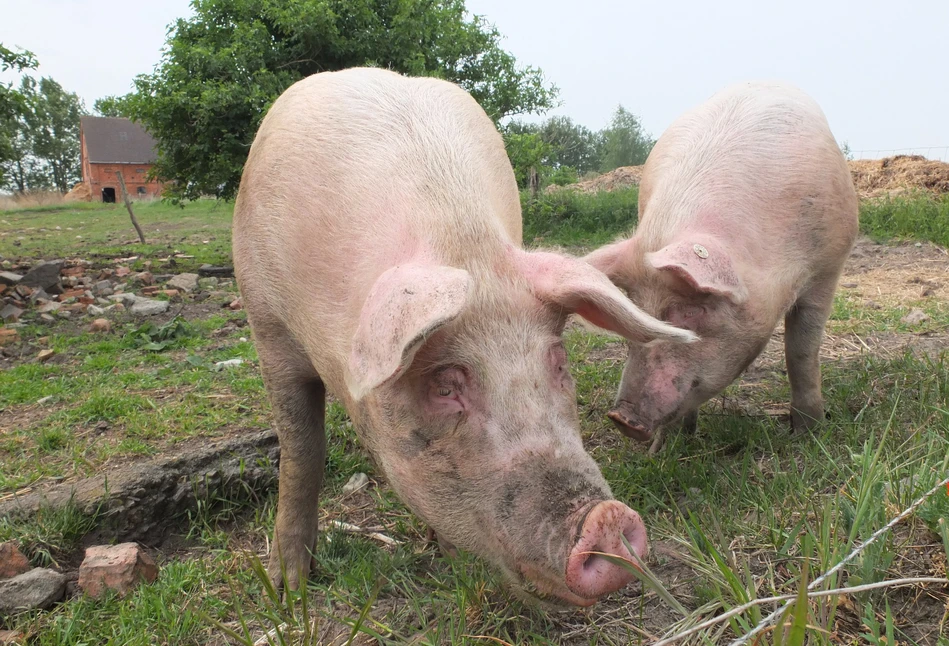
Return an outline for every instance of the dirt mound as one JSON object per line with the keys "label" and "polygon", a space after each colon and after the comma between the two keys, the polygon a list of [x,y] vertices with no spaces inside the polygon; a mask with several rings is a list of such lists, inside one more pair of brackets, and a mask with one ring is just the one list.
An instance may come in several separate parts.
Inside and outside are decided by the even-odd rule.
{"label": "dirt mound", "polygon": [[84,182],[80,182],[73,187],[64,197],[65,201],[69,202],[78,201],[91,201],[92,199],[91,191],[88,185]]}
{"label": "dirt mound", "polygon": [[[901,155],[877,160],[854,160],[849,163],[855,187],[861,198],[872,198],[898,194],[914,190],[922,190],[940,194],[949,193],[949,163],[930,160],[918,155]],[[545,190],[549,193],[564,189],[587,193],[594,193],[600,191],[612,191],[633,186],[638,186],[642,175],[643,166],[621,167],[597,177],[568,186],[550,186]]]}
{"label": "dirt mound", "polygon": [[639,185],[644,166],[629,166],[619,168],[588,180],[565,186],[550,185],[544,191],[550,193],[560,190],[571,190],[586,193],[593,193],[601,191],[612,191]]}
{"label": "dirt mound", "polygon": [[849,162],[855,186],[861,197],[878,197],[897,194],[913,190],[923,190],[941,194],[949,193],[949,163],[930,160],[918,155],[901,155],[877,160],[854,160]]}

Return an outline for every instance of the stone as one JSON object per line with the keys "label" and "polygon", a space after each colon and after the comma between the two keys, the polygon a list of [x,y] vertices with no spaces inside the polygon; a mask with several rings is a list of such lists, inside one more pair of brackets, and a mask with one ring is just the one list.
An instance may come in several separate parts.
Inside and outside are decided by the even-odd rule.
{"label": "stone", "polygon": [[170,305],[169,301],[159,300],[155,300],[144,298],[137,298],[134,302],[130,309],[132,315],[150,316],[164,313],[169,309]]}
{"label": "stone", "polygon": [[219,279],[215,277],[206,277],[204,278],[200,278],[197,282],[199,288],[203,290],[209,290],[213,289],[219,285]]}
{"label": "stone", "polygon": [[7,646],[7,645],[14,646],[25,644],[25,636],[22,632],[14,630],[0,630],[0,645]]}
{"label": "stone", "polygon": [[31,287],[39,287],[47,290],[51,287],[60,282],[60,274],[63,264],[63,260],[55,260],[53,261],[45,261],[36,265],[27,272],[19,283]]}
{"label": "stone", "polygon": [[192,273],[183,273],[176,276],[167,282],[166,288],[170,288],[175,289],[189,293],[195,290],[198,285],[199,275]]}
{"label": "stone", "polygon": [[228,368],[237,367],[243,364],[243,359],[237,358],[236,359],[224,360],[225,361],[216,362],[214,365],[215,368],[220,370],[221,369]]}
{"label": "stone", "polygon": [[103,318],[99,318],[94,320],[90,326],[89,331],[95,333],[107,333],[111,331],[111,322],[107,319]]}
{"label": "stone", "polygon": [[241,298],[237,298],[237,299],[231,302],[228,306],[229,309],[233,311],[237,311],[242,309],[242,303]]}
{"label": "stone", "polygon": [[36,358],[40,363],[44,363],[53,357],[57,353],[51,349],[43,349],[38,353]]}
{"label": "stone", "polygon": [[233,267],[221,266],[213,266],[209,264],[203,264],[198,270],[198,274],[203,277],[217,276],[218,277],[230,277],[234,275],[234,271]]}
{"label": "stone", "polygon": [[55,322],[55,317],[47,313],[43,313],[39,316],[41,320],[48,323]]}
{"label": "stone", "polygon": [[101,280],[96,282],[92,290],[94,294],[103,295],[103,292],[108,292],[110,295],[112,292],[112,285],[111,281],[107,280]]}
{"label": "stone", "polygon": [[150,583],[157,579],[158,568],[150,556],[136,543],[124,543],[110,546],[105,545],[86,548],[85,557],[79,569],[78,585],[88,595],[95,598],[100,596],[107,590],[112,590],[121,595],[126,595],[143,581]]}
{"label": "stone", "polygon": [[47,609],[54,603],[62,599],[66,589],[66,577],[59,573],[45,568],[36,568],[12,578],[0,581],[0,616],[12,615],[17,612],[38,609]]}
{"label": "stone", "polygon": [[127,266],[121,266],[116,268],[114,275],[119,278],[129,276],[131,271]]}
{"label": "stone", "polygon": [[105,313],[105,309],[97,305],[93,304],[89,304],[86,310],[86,313],[93,316],[100,316]]}
{"label": "stone", "polygon": [[79,288],[75,288],[66,290],[57,297],[60,302],[64,302],[69,299],[73,298],[77,299],[85,295],[85,290]]}
{"label": "stone", "polygon": [[342,494],[346,496],[350,495],[366,487],[369,483],[369,479],[367,474],[359,472],[353,475],[342,488]]}
{"label": "stone", "polygon": [[917,325],[929,320],[931,317],[919,308],[913,308],[908,314],[901,318],[901,322],[908,325]]}
{"label": "stone", "polygon": [[23,314],[24,310],[11,304],[8,304],[0,310],[0,318],[3,322],[14,323],[18,321],[20,316]]}
{"label": "stone", "polygon": [[30,302],[35,305],[39,302],[48,302],[52,300],[52,296],[47,293],[46,291],[41,288],[37,288],[33,290],[30,296]]}
{"label": "stone", "polygon": [[2,271],[0,274],[0,284],[11,286],[17,285],[21,281],[23,277],[22,275],[7,271]]}
{"label": "stone", "polygon": [[153,296],[159,293],[161,287],[157,286],[147,286],[142,289],[142,294],[145,296]]}
{"label": "stone", "polygon": [[0,347],[16,341],[18,340],[18,333],[17,329],[13,328],[0,328]]}
{"label": "stone", "polygon": [[51,312],[57,311],[62,307],[62,303],[57,302],[53,301],[50,301],[41,305],[37,308],[37,312],[44,314]]}
{"label": "stone", "polygon": [[24,556],[15,542],[10,541],[5,543],[0,544],[0,579],[8,579],[19,575],[29,570],[30,566],[28,559]]}
{"label": "stone", "polygon": [[170,299],[174,299],[178,297],[180,292],[176,289],[166,289],[161,291],[158,293],[166,295]]}
{"label": "stone", "polygon": [[85,273],[85,268],[81,266],[74,266],[61,269],[60,274],[64,277],[76,277],[80,276]]}
{"label": "stone", "polygon": [[149,286],[154,284],[154,277],[152,273],[148,271],[142,271],[131,276],[130,279],[132,282],[137,283],[143,285]]}
{"label": "stone", "polygon": [[121,293],[119,294],[114,294],[108,297],[108,300],[123,304],[126,307],[131,307],[136,301],[139,297],[134,294],[130,293]]}

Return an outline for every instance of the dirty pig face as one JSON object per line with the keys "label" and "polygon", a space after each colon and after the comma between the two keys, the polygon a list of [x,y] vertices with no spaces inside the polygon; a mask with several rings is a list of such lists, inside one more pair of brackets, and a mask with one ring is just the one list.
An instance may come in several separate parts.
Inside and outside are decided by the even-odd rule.
{"label": "dirty pig face", "polygon": [[388,434],[366,439],[400,497],[444,540],[481,556],[498,566],[518,588],[540,599],[583,606],[627,583],[629,578],[603,558],[575,553],[578,546],[587,551],[623,550],[619,536],[624,533],[642,557],[646,551],[645,531],[639,515],[612,499],[610,488],[581,444],[574,386],[560,334],[564,320],[543,308],[524,315],[487,315],[476,307],[432,337],[418,353],[408,374],[368,397],[363,408],[373,426],[389,428]]}

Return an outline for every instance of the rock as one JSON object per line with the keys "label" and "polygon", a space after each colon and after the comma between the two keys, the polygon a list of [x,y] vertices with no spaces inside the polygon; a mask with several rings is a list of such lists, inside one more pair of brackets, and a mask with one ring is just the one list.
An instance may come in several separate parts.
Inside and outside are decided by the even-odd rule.
{"label": "rock", "polygon": [[169,301],[146,299],[148,298],[137,298],[129,311],[134,315],[148,316],[160,314],[165,312],[169,309],[170,305]]}
{"label": "rock", "polygon": [[120,278],[128,276],[131,272],[129,268],[125,266],[117,267],[114,273],[115,276]]}
{"label": "rock", "polygon": [[243,359],[238,358],[234,359],[217,362],[213,365],[218,370],[226,368],[230,368],[239,366],[243,364]]}
{"label": "rock", "polygon": [[25,311],[11,304],[8,304],[0,310],[0,319],[4,322],[14,323],[18,321],[23,312]]}
{"label": "rock", "polygon": [[64,268],[60,271],[61,276],[66,277],[76,277],[80,276],[85,273],[85,268],[81,266],[76,266],[72,267]]}
{"label": "rock", "polygon": [[90,326],[89,331],[93,333],[107,333],[111,331],[111,322],[107,319],[103,318],[99,318],[94,320]]}
{"label": "rock", "polygon": [[43,363],[47,361],[53,357],[56,353],[53,349],[42,349],[37,355],[37,361]]}
{"label": "rock", "polygon": [[18,545],[12,541],[0,544],[0,579],[7,579],[22,574],[30,569],[30,565],[28,560],[19,549]]}
{"label": "rock", "polygon": [[62,303],[51,301],[39,306],[36,311],[42,314],[53,312],[58,310],[62,307]]}
{"label": "rock", "polygon": [[17,329],[13,328],[0,328],[0,347],[16,341],[18,338],[18,333]]}
{"label": "rock", "polygon": [[60,274],[63,264],[63,260],[56,260],[54,261],[45,261],[38,264],[32,268],[24,275],[19,284],[31,287],[38,287],[46,290],[60,282]]}
{"label": "rock", "polygon": [[935,290],[931,287],[923,287],[920,291],[920,297],[929,297],[935,295]]}
{"label": "rock", "polygon": [[198,287],[204,290],[209,290],[213,289],[219,285],[219,279],[215,277],[204,277],[206,278],[201,278],[197,281]]}
{"label": "rock", "polygon": [[229,277],[233,276],[233,267],[219,266],[213,266],[209,264],[203,264],[198,270],[198,274],[203,277],[217,276],[218,277]]}
{"label": "rock", "polygon": [[51,315],[47,313],[43,313],[39,316],[41,320],[48,323],[55,322],[56,318]]}
{"label": "rock", "polygon": [[237,299],[229,303],[228,308],[233,311],[237,311],[242,309],[242,303],[241,298],[237,298]]}
{"label": "rock", "polygon": [[21,298],[28,298],[33,294],[34,289],[23,285],[18,285],[13,290],[15,294]]}
{"label": "rock", "polygon": [[105,309],[94,304],[89,304],[86,310],[86,313],[93,316],[100,316],[105,313]]}
{"label": "rock", "polygon": [[46,291],[41,288],[36,288],[30,295],[30,302],[35,305],[39,302],[48,302],[52,300],[52,296],[47,293]]}
{"label": "rock", "polygon": [[350,495],[366,487],[370,483],[367,474],[359,472],[353,475],[342,488],[342,494],[346,496]]}
{"label": "rock", "polygon": [[156,285],[147,286],[142,289],[142,294],[145,296],[153,296],[159,293],[160,287]]}
{"label": "rock", "polygon": [[119,294],[114,294],[108,297],[108,300],[123,304],[126,307],[131,307],[137,301],[139,297],[134,294],[130,293],[121,293]]}
{"label": "rock", "polygon": [[199,275],[192,273],[183,273],[176,276],[167,282],[166,287],[190,293],[196,289],[198,285]]}
{"label": "rock", "polygon": [[858,283],[854,282],[848,282],[846,283],[841,283],[840,286],[844,288],[853,289],[857,287],[858,287]]}
{"label": "rock", "polygon": [[108,292],[110,295],[112,292],[112,285],[111,281],[107,280],[101,280],[96,282],[92,290],[94,294],[105,295],[103,292]]}
{"label": "rock", "polygon": [[0,271],[0,284],[11,286],[17,285],[21,281],[23,277],[22,275],[7,271]]}
{"label": "rock", "polygon": [[39,405],[44,405],[48,403],[54,399],[54,396],[50,395],[37,400],[36,404]]}
{"label": "rock", "polygon": [[85,558],[80,566],[78,585],[87,595],[98,598],[107,590],[113,590],[120,595],[125,595],[143,581],[150,583],[157,579],[158,569],[151,557],[136,543],[123,543],[118,545],[108,546],[94,546],[86,549]]}
{"label": "rock", "polygon": [[137,283],[143,285],[149,286],[154,284],[154,277],[151,272],[147,271],[143,271],[132,275],[130,279],[133,283]]}
{"label": "rock", "polygon": [[7,646],[7,645],[14,646],[26,643],[25,642],[25,636],[22,632],[13,630],[0,630],[0,645]]}
{"label": "rock", "polygon": [[901,322],[910,325],[917,325],[929,320],[931,317],[919,308],[913,308],[908,314],[901,318]]}
{"label": "rock", "polygon": [[10,615],[20,611],[38,609],[46,609],[63,597],[66,585],[66,577],[59,573],[45,568],[36,568],[12,578],[0,581],[0,616]]}

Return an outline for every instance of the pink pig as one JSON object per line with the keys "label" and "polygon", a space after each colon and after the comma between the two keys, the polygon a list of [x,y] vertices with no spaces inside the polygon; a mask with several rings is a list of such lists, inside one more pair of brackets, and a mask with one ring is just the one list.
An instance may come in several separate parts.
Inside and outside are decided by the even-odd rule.
{"label": "pink pig", "polygon": [[553,602],[586,605],[628,583],[629,572],[591,551],[632,558],[620,539],[624,535],[641,558],[648,550],[645,529],[638,513],[617,501],[581,442],[575,392],[560,334],[571,312],[634,342],[694,340],[693,334],[643,314],[600,272],[578,259],[521,249],[522,227],[517,187],[500,135],[478,104],[457,86],[434,79],[412,79],[375,68],[314,75],[293,85],[273,105],[259,129],[244,170],[234,216],[233,240],[235,268],[273,409],[281,447],[279,501],[270,570],[275,581],[296,588],[308,572],[317,534],[318,502],[325,456],[324,407],[327,393],[334,394],[352,417],[359,437],[402,500],[445,541],[474,552],[498,566],[516,586]]}
{"label": "pink pig", "polygon": [[793,427],[808,427],[824,417],[818,354],[824,327],[832,307],[835,288],[858,231],[858,201],[847,164],[817,103],[792,86],[769,83],[747,83],[730,86],[676,120],[658,141],[647,160],[641,180],[639,200],[640,222],[633,237],[597,250],[584,259],[605,273],[647,312],[674,325],[697,333],[701,340],[695,344],[648,347],[631,343],[619,393],[610,416],[624,434],[642,440],[654,439],[653,450],[663,441],[654,431],[681,418],[694,430],[698,406],[722,392],[761,353],[779,321],[784,317],[786,361],[791,388],[791,416]]}

